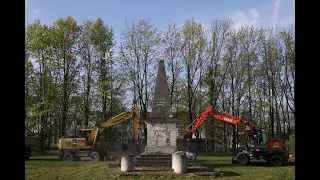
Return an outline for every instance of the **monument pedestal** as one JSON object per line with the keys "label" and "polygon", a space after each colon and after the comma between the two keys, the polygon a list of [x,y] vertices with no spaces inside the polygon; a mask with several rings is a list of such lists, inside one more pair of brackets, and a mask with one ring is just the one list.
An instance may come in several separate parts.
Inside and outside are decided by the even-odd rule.
{"label": "monument pedestal", "polygon": [[145,154],[171,154],[176,151],[177,151],[177,134],[178,136],[177,126],[178,120],[172,117],[149,117],[145,122],[147,125],[147,145],[145,148]]}

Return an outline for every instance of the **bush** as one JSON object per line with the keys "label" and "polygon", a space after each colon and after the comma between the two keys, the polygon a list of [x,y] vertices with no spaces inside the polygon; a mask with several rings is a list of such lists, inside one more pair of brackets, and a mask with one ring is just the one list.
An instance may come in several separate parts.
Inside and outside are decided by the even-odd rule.
{"label": "bush", "polygon": [[290,155],[291,153],[294,157],[295,155],[295,134],[293,133],[291,134],[290,134],[288,142],[288,144]]}

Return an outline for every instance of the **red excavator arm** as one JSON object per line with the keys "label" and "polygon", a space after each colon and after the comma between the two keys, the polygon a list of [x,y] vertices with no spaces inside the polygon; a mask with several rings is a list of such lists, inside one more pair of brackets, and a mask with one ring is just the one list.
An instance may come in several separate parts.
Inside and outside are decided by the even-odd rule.
{"label": "red excavator arm", "polygon": [[[186,135],[190,133],[193,133],[196,129],[200,127],[200,125],[209,117],[207,116],[213,117],[216,119],[223,121],[240,126],[245,127],[246,130],[256,130],[257,128],[255,124],[251,123],[237,117],[233,116],[228,113],[221,110],[218,112],[213,112],[212,108],[214,107],[210,106],[198,116],[184,131],[185,136]],[[193,127],[190,129],[191,125]]]}

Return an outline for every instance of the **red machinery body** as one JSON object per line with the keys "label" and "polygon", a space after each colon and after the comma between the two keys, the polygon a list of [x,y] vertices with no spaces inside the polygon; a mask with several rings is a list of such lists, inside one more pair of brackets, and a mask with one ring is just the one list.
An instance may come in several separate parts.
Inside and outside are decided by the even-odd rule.
{"label": "red machinery body", "polygon": [[235,161],[240,164],[244,165],[249,163],[250,158],[260,159],[260,157],[264,158],[267,162],[275,166],[279,166],[286,162],[288,158],[288,153],[286,152],[286,148],[282,139],[268,139],[267,133],[262,130],[257,128],[255,124],[234,116],[222,110],[218,111],[213,111],[213,106],[209,106],[206,110],[199,114],[199,115],[184,131],[185,136],[191,133],[194,133],[196,129],[200,127],[208,117],[213,117],[213,118],[239,126],[244,127],[247,134],[246,142],[247,146],[244,150],[233,157],[233,164]]}
{"label": "red machinery body", "polygon": [[[200,114],[184,131],[184,135],[185,134],[193,133],[196,129],[200,127],[203,122],[209,117],[213,117],[219,120],[233,124],[245,127],[245,130],[257,130],[256,124],[250,123],[240,118],[233,116],[226,112],[221,110],[219,112],[213,112],[213,108],[212,106],[208,106],[206,110],[201,113]],[[192,128],[189,130],[190,126]]]}
{"label": "red machinery body", "polygon": [[278,139],[271,139],[273,140],[269,140],[268,143],[268,149],[271,150],[276,150],[283,149],[283,145],[282,141],[284,140]]}

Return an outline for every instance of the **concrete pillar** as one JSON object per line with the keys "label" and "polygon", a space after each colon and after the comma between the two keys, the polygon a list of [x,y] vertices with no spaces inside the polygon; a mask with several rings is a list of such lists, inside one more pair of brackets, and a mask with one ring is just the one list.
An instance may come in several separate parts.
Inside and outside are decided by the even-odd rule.
{"label": "concrete pillar", "polygon": [[134,170],[134,155],[132,154],[128,154],[130,155],[125,155],[121,157],[121,171],[129,172],[133,172]]}
{"label": "concrete pillar", "polygon": [[172,153],[172,169],[174,169],[175,155],[176,152]]}
{"label": "concrete pillar", "polygon": [[187,158],[184,152],[182,151],[177,151],[174,155],[173,168],[175,173],[182,174],[188,173],[187,172]]}

